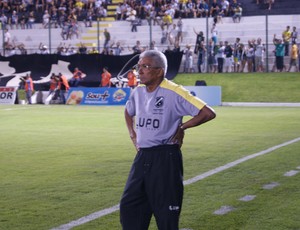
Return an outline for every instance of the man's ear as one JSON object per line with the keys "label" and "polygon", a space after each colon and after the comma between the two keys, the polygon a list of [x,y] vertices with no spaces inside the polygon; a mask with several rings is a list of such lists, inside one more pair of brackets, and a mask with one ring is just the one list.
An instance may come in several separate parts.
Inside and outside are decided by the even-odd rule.
{"label": "man's ear", "polygon": [[164,76],[164,70],[165,69],[161,68],[158,70],[160,71],[160,75]]}

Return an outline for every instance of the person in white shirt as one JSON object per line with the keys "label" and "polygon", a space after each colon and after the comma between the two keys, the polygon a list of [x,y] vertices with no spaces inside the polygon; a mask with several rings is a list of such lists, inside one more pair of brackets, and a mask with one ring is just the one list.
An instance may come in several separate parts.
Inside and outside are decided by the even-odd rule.
{"label": "person in white shirt", "polygon": [[261,37],[257,39],[257,44],[255,45],[254,58],[256,70],[258,72],[263,72],[264,70],[264,56],[265,48],[263,44],[262,43]]}

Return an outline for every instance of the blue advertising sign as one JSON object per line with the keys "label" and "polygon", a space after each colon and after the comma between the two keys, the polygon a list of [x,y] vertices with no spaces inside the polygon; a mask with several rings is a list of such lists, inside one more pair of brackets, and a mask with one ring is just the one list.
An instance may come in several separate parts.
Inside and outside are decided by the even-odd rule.
{"label": "blue advertising sign", "polygon": [[188,90],[195,96],[196,96],[204,101],[210,106],[218,106],[222,105],[222,97],[221,86],[183,86]]}
{"label": "blue advertising sign", "polygon": [[91,88],[77,87],[75,88],[70,88],[70,89],[67,96],[66,104],[73,105],[125,105],[125,104],[129,97],[131,88],[113,88],[103,87]]}

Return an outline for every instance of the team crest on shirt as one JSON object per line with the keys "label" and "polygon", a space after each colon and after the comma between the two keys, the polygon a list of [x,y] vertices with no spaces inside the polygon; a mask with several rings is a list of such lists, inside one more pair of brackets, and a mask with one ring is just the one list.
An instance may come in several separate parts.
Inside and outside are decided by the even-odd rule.
{"label": "team crest on shirt", "polygon": [[158,96],[160,97],[156,97],[155,105],[157,108],[161,108],[163,106],[164,102],[164,97],[162,96]]}

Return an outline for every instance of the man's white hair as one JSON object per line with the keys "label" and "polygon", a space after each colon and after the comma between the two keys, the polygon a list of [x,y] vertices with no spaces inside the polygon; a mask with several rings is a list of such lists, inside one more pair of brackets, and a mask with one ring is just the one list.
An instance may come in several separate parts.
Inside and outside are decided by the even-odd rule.
{"label": "man's white hair", "polygon": [[168,65],[166,56],[160,51],[154,50],[148,50],[141,53],[139,58],[141,59],[144,58],[148,57],[152,59],[154,66],[155,67],[159,67],[163,69],[164,69],[164,77],[166,76]]}

